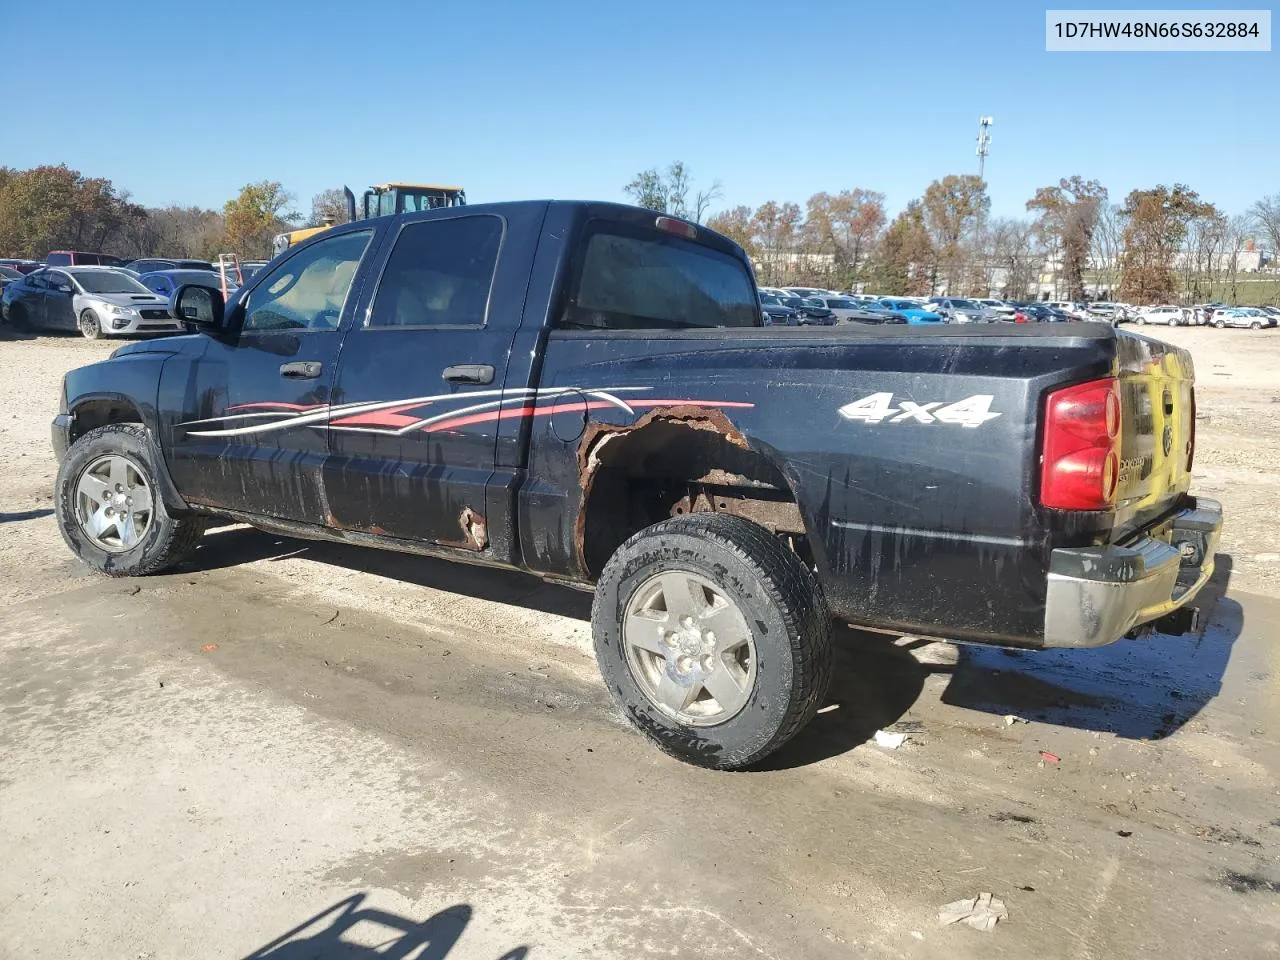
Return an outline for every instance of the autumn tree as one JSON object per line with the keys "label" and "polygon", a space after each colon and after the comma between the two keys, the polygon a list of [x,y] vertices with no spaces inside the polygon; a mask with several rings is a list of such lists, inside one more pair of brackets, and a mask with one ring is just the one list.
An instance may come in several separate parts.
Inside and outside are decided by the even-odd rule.
{"label": "autumn tree", "polygon": [[1026,203],[1027,210],[1038,214],[1037,226],[1042,237],[1051,238],[1061,261],[1067,300],[1082,300],[1084,296],[1084,273],[1089,261],[1091,246],[1101,207],[1107,200],[1108,192],[1098,180],[1086,180],[1077,175],[1059,180],[1058,185],[1039,188],[1033,198]]}
{"label": "autumn tree", "polygon": [[290,209],[293,198],[279,182],[265,181],[244,185],[236,198],[227,202],[224,208],[226,246],[243,257],[268,257],[271,252],[271,237],[289,228],[289,221],[300,219],[299,214]]}
{"label": "autumn tree", "polygon": [[970,237],[989,208],[985,182],[975,175],[950,175],[932,182],[926,190],[922,202],[924,221],[937,257],[937,264],[946,280],[948,289],[953,292],[960,287],[965,272],[964,241]]}
{"label": "autumn tree", "polygon": [[885,232],[873,261],[872,276],[875,292],[895,296],[924,295],[930,293],[932,284],[931,272],[935,257],[921,201],[913,200],[893,221]]}
{"label": "autumn tree", "polygon": [[800,208],[794,203],[779,204],[773,201],[768,201],[757,209],[751,221],[752,234],[757,244],[765,283],[771,285],[781,282],[787,271],[785,263],[795,258],[786,256],[794,253],[794,248],[802,218]]}
{"label": "autumn tree", "polygon": [[758,252],[752,225],[753,212],[750,206],[740,205],[711,216],[707,221],[706,226],[724,235],[742,246],[754,259]]}
{"label": "autumn tree", "polygon": [[1127,196],[1122,212],[1127,219],[1120,261],[1121,275],[1119,298],[1133,303],[1150,304],[1172,301],[1177,295],[1177,281],[1174,269],[1175,257],[1188,231],[1188,225],[1195,217],[1207,215],[1216,209],[1210,204],[1200,201],[1198,194],[1182,183],[1171,188],[1161,185],[1148,190],[1134,190]]}
{"label": "autumn tree", "polygon": [[700,223],[714,201],[722,195],[722,187],[718,179],[705,189],[695,189],[692,176],[687,166],[681,161],[673,161],[663,173],[656,168],[650,168],[639,173],[622,189],[638,206]]}
{"label": "autumn tree", "polygon": [[146,219],[146,212],[125,194],[117,191],[109,179],[88,177],[64,165],[48,165],[25,170],[0,168],[0,255],[42,259],[51,249],[61,248],[118,253],[128,251],[127,227]]}
{"label": "autumn tree", "polygon": [[833,282],[842,289],[853,286],[857,281],[886,222],[883,193],[857,188],[833,195],[822,191],[808,199],[804,230],[805,235],[817,250],[832,255],[834,268]]}
{"label": "autumn tree", "polygon": [[348,222],[349,212],[345,193],[342,188],[330,188],[320,192],[313,197],[311,203],[311,215],[308,222],[309,226],[320,226],[327,223],[334,224],[342,224]]}

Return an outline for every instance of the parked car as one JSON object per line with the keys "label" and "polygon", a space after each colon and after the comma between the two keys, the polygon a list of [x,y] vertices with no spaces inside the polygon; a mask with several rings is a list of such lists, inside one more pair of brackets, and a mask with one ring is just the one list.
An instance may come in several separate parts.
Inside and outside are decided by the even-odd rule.
{"label": "parked car", "polygon": [[[824,324],[830,315],[830,311],[805,298],[790,296],[780,299],[781,304],[796,311],[798,320],[801,325],[807,325],[811,323]],[[813,316],[820,311],[824,316]]]}
{"label": "parked car", "polygon": [[71,331],[79,330],[86,338],[97,339],[102,336],[144,333],[183,332],[185,326],[170,315],[167,301],[117,269],[101,267],[73,267],[39,270],[5,285],[0,301],[6,319],[18,328],[42,328]]}
{"label": "parked car", "polygon": [[1173,305],[1159,305],[1140,309],[1135,319],[1136,324],[1143,325],[1151,323],[1173,326],[1184,325],[1190,323],[1190,313],[1184,308]]}
{"label": "parked car", "polygon": [[5,285],[9,282],[15,280],[21,280],[25,274],[6,266],[0,265],[0,295]]}
{"label": "parked car", "polygon": [[29,273],[44,266],[39,261],[27,260],[16,258],[0,258],[0,265],[23,274]]}
{"label": "parked car", "polygon": [[867,312],[858,301],[849,298],[828,296],[812,298],[826,308],[833,314],[836,321],[843,321],[849,319],[857,319]]}
{"label": "parked car", "polygon": [[785,306],[777,296],[761,294],[759,298],[764,316],[768,325],[777,325],[800,326],[799,312],[791,307]]}
{"label": "parked car", "polygon": [[125,261],[121,258],[100,253],[79,251],[58,250],[49,252],[44,261],[45,266],[103,266],[116,267],[125,265]]}
{"label": "parked car", "polygon": [[1213,326],[1219,329],[1227,327],[1248,328],[1257,330],[1277,325],[1277,319],[1259,308],[1245,307],[1235,307],[1216,310],[1213,316]]}
{"label": "parked car", "polygon": [[817,288],[805,287],[788,287],[782,289],[790,296],[805,299],[820,297],[832,296],[834,291]]}
{"label": "parked car", "polygon": [[240,266],[245,281],[269,262],[267,261],[251,260],[249,261],[241,261]]}
{"label": "parked car", "polygon": [[1089,317],[1086,304],[1074,301],[1049,301],[1049,306],[1064,313],[1072,320],[1083,320]]}
{"label": "parked car", "polygon": [[1190,309],[1190,318],[1196,325],[1208,325],[1213,323],[1214,315],[1217,310],[1223,309],[1229,306],[1222,302],[1210,302],[1198,305]]}
{"label": "parked car", "polygon": [[944,317],[940,312],[927,309],[917,301],[909,299],[885,298],[878,302],[879,308],[902,315],[909,324],[932,324],[945,322]]}
{"label": "parked car", "polygon": [[809,323],[817,325],[833,325],[839,321],[833,310],[827,307],[821,298],[813,297],[803,298],[804,312]]}
{"label": "parked car", "polygon": [[1095,302],[1086,305],[1086,312],[1091,319],[1101,320],[1113,323],[1117,322],[1120,314],[1119,309],[1116,304],[1108,302]]}
{"label": "parked car", "polygon": [[135,260],[127,264],[129,268],[136,271],[140,274],[144,274],[162,271],[181,270],[201,270],[215,273],[217,269],[211,262],[197,259],[154,258],[144,258]]}
{"label": "parked car", "polygon": [[402,214],[337,226],[287,251],[230,299],[199,285],[179,289],[171,308],[200,332],[155,346],[135,343],[64,376],[53,426],[57,525],[72,551],[93,569],[118,577],[156,573],[190,556],[210,518],[228,518],[273,531],[512,568],[595,590],[592,628],[598,664],[624,715],[664,751],[695,764],[730,770],[757,764],[793,737],[826,702],[834,621],[1021,649],[1107,645],[1148,622],[1175,634],[1195,625],[1190,605],[1213,571],[1223,514],[1216,502],[1191,496],[1193,365],[1185,350],[1098,324],[1077,331],[1029,324],[992,339],[973,329],[860,328],[850,323],[821,337],[763,328],[748,254],[708,228],[621,204],[533,201]]}
{"label": "parked car", "polygon": [[1268,305],[1259,308],[1279,323],[1280,323],[1280,307]]}
{"label": "parked car", "polygon": [[974,303],[986,308],[1005,318],[1011,319],[1016,311],[1016,308],[1009,302],[993,298],[971,298]]}
{"label": "parked car", "polygon": [[929,301],[925,306],[925,310],[941,315],[948,323],[981,323],[992,322],[998,315],[984,307],[966,298],[955,298],[941,297]]}
{"label": "parked car", "polygon": [[[140,283],[149,290],[167,299],[180,287],[185,284],[199,285],[218,290],[222,290],[222,279],[219,273],[201,270],[162,270],[143,274],[139,279]],[[228,278],[230,289],[238,286]]]}
{"label": "parked car", "polygon": [[1071,319],[1068,315],[1045,304],[1033,302],[1020,306],[1017,312],[1023,315],[1029,322],[1065,322]]}

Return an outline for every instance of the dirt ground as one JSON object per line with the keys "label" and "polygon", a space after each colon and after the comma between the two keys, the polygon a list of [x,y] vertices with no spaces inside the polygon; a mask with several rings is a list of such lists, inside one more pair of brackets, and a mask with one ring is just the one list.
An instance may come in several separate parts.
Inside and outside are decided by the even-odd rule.
{"label": "dirt ground", "polygon": [[[131,582],[96,578],[72,559],[53,526],[48,428],[63,371],[105,357],[114,346],[68,338],[0,336],[0,953],[1,957],[425,957],[450,960],[585,957],[953,958],[1280,957],[1280,527],[1275,518],[1280,471],[1280,331],[1151,330],[1193,351],[1200,383],[1196,491],[1223,501],[1228,522],[1201,635],[1129,641],[1096,651],[1011,654],[979,647],[948,653],[844,629],[831,705],[766,771],[729,775],[696,770],[665,757],[632,734],[608,703],[589,654],[589,597],[521,576],[332,545],[289,541],[234,526],[211,532],[191,563],[171,574]],[[1005,900],[1011,916],[991,933],[937,923],[938,906],[985,890]],[[909,735],[892,753],[868,741],[886,726]]]}

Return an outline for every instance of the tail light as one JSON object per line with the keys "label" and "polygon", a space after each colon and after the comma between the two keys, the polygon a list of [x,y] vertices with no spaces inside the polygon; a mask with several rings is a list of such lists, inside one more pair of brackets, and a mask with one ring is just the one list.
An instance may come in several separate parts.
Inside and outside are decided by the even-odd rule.
{"label": "tail light", "polygon": [[1026,314],[1020,311],[1014,313],[1014,321],[1017,323],[1024,323],[1028,322],[1028,318]]}
{"label": "tail light", "polygon": [[1045,408],[1040,495],[1041,506],[1071,510],[1104,510],[1114,505],[1118,486],[1121,409],[1119,386],[1116,378],[1106,378],[1054,391],[1048,395]]}

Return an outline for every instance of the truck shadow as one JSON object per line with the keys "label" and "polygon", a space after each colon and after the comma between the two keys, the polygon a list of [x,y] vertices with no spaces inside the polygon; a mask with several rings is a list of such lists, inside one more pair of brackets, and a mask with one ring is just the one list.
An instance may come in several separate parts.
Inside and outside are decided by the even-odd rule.
{"label": "truck shadow", "polygon": [[591,593],[545,582],[534,576],[516,571],[476,566],[451,561],[323,541],[295,540],[241,526],[214,529],[205,535],[198,550],[185,569],[211,570],[264,560],[282,560],[295,557],[447,592],[510,605],[520,606],[546,613],[589,621],[592,599]]}
{"label": "truck shadow", "polygon": [[[1096,649],[1023,651],[974,646],[961,647],[955,665],[922,663],[913,651],[924,641],[907,641],[842,625],[834,627],[836,654],[829,696],[818,714],[800,735],[766,762],[764,769],[783,769],[807,765],[848,751],[874,737],[876,731],[898,725],[919,699],[930,674],[950,675],[940,700],[945,705],[997,715],[1013,714],[1026,719],[1140,740],[1163,739],[1182,727],[1220,692],[1223,675],[1243,623],[1243,610],[1227,593],[1232,567],[1231,556],[1219,554],[1215,574],[1198,599],[1203,624],[1198,632],[1178,637],[1157,634]],[[228,527],[207,534],[188,569],[213,569],[262,560],[281,560],[294,556],[430,588],[589,622],[592,595],[519,573],[327,542],[291,540],[244,527]]]}
{"label": "truck shadow", "polygon": [[1196,601],[1201,613],[1201,629],[1178,637],[1154,634],[1094,649],[1015,652],[977,647],[967,648],[941,700],[946,704],[997,714],[1014,714],[1028,719],[1140,740],[1163,739],[1182,727],[1219,693],[1232,648],[1243,627],[1243,607],[1226,594],[1232,570],[1231,556],[1218,554],[1215,573]]}
{"label": "truck shadow", "polygon": [[[245,956],[243,960],[356,960],[363,958],[405,958],[412,956],[417,960],[443,960],[450,956],[472,916],[472,908],[466,904],[459,904],[440,911],[426,920],[417,921],[388,912],[363,906],[366,894],[358,893],[341,900]],[[498,960],[523,960],[529,955],[529,947],[520,946],[502,955]]]}

